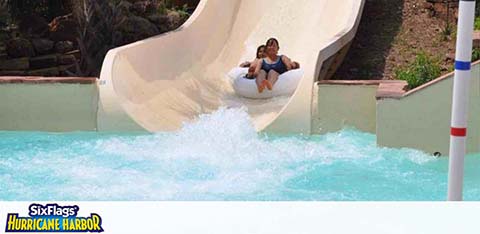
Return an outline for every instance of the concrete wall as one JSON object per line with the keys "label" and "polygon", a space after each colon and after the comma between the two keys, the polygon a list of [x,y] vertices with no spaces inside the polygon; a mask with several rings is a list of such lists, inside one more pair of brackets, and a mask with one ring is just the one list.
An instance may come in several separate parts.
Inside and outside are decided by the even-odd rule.
{"label": "concrete wall", "polygon": [[54,132],[75,131],[91,131],[96,130],[96,120],[98,101],[98,88],[95,79],[83,78],[36,78],[2,77],[0,80],[0,130],[25,131],[50,131]]}
{"label": "concrete wall", "polygon": [[[420,87],[405,94],[400,99],[392,98],[381,98],[377,104],[377,141],[379,145],[391,147],[406,147],[419,149],[430,153],[439,152],[443,155],[447,155],[449,148],[452,91],[453,87],[453,74],[449,74],[432,82]],[[479,152],[479,146],[480,140],[478,132],[480,128],[480,113],[479,90],[480,68],[478,63],[472,66],[473,76],[470,88],[470,96],[467,147],[468,152]]]}
{"label": "concrete wall", "polygon": [[[408,92],[403,91],[404,83],[397,81],[323,81],[317,82],[312,109],[312,134],[321,134],[337,131],[349,126],[354,127],[362,131],[376,133],[377,137],[377,143],[381,146],[398,148],[405,147],[419,149],[429,153],[439,152],[443,155],[448,155],[453,74],[450,74]],[[98,85],[95,78],[47,78],[1,77],[0,82],[0,130],[27,131],[97,131]],[[473,77],[470,90],[468,144],[468,153],[480,151],[480,75],[480,64],[472,65]]]}
{"label": "concrete wall", "polygon": [[328,82],[320,82],[318,85],[318,92],[317,102],[315,105],[312,120],[312,134],[323,134],[338,131],[345,127],[350,126],[366,132],[375,133],[376,129],[376,94],[379,83],[368,83],[362,82],[356,83]]}
{"label": "concrete wall", "polygon": [[[418,149],[432,154],[437,152],[448,156],[450,132],[451,105],[453,82],[453,72],[415,89],[407,92],[402,89],[407,83],[400,81],[318,81],[314,99],[312,116],[312,134],[323,134],[340,130],[346,127],[353,127],[363,131],[377,134],[377,142],[379,146],[398,148],[404,147]],[[480,152],[480,92],[480,63],[472,65],[473,73],[470,94],[467,148],[468,153]]]}

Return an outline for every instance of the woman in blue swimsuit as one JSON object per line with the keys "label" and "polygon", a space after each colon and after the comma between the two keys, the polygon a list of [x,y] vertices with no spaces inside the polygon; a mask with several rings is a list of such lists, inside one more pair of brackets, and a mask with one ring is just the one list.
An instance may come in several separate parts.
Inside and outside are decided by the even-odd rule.
{"label": "woman in blue swimsuit", "polygon": [[254,75],[256,77],[256,81],[259,93],[263,92],[265,88],[272,90],[275,83],[280,75],[294,68],[292,65],[294,64],[287,56],[283,55],[278,55],[279,47],[278,39],[271,38],[267,40],[265,53],[266,57],[258,61]]}

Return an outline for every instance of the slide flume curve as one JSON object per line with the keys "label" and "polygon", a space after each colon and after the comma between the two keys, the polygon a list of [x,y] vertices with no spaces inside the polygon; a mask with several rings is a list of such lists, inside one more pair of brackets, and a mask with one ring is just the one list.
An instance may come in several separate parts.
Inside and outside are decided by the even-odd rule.
{"label": "slide flume curve", "polygon": [[[330,57],[336,54],[353,40],[362,14],[364,0],[202,0],[189,20],[177,30],[108,51],[103,65],[99,83],[99,107],[97,117],[97,127],[99,131],[126,131],[145,130],[153,132],[178,130],[186,122],[194,121],[198,115],[214,111],[221,107],[246,107],[257,131],[280,133],[310,133],[312,113],[315,106],[315,82],[319,76],[322,65]],[[292,97],[280,97],[263,100],[253,100],[239,97],[234,93],[231,85],[225,77],[229,70],[244,61],[251,61],[254,57],[257,46],[264,43],[270,37],[276,37],[280,43],[280,54],[284,54],[299,62],[305,73]]]}

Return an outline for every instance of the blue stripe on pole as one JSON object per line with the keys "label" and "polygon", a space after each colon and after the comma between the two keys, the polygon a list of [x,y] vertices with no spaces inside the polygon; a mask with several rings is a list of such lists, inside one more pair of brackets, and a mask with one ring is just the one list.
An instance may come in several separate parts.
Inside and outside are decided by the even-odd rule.
{"label": "blue stripe on pole", "polygon": [[470,70],[471,68],[471,62],[459,61],[455,61],[455,69],[458,70]]}

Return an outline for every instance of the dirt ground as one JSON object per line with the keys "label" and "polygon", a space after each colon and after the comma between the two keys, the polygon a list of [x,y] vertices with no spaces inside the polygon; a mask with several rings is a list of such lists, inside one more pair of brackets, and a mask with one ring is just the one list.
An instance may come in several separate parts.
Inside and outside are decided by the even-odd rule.
{"label": "dirt ground", "polygon": [[448,36],[444,33],[447,24],[445,17],[432,16],[432,12],[424,7],[427,0],[366,0],[363,16],[355,39],[345,60],[335,75],[333,79],[351,80],[358,79],[395,79],[394,70],[412,62],[418,52],[423,51],[442,62],[442,73],[446,73],[452,70],[453,62],[449,57],[455,52],[455,16],[450,16],[453,33]]}

